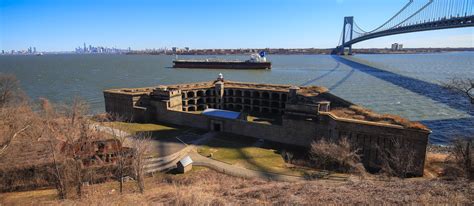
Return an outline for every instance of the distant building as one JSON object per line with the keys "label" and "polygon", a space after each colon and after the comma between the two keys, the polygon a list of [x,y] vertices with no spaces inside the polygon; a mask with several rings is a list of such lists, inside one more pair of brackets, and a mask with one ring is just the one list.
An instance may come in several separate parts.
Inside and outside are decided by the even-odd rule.
{"label": "distant building", "polygon": [[5,54],[4,50],[2,50],[2,54]]}
{"label": "distant building", "polygon": [[391,50],[394,51],[402,50],[403,48],[403,44],[393,43],[391,46]]}

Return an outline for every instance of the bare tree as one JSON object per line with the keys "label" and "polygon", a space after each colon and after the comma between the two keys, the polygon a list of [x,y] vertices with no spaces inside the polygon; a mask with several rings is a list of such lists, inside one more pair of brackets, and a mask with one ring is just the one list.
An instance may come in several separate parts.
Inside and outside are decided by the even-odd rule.
{"label": "bare tree", "polygon": [[473,181],[474,177],[474,169],[472,163],[472,162],[474,158],[474,151],[473,153],[474,145],[474,137],[458,137],[454,139],[453,140],[450,145],[450,149],[449,160],[450,160],[455,163],[455,165],[459,171],[462,171],[463,175],[464,176]]}
{"label": "bare tree", "polygon": [[365,170],[360,162],[361,158],[358,154],[359,149],[353,147],[347,138],[342,138],[337,142],[330,142],[324,139],[311,143],[310,156],[317,167],[321,167],[324,169],[332,169],[346,171],[353,171],[361,175],[365,175]]}
{"label": "bare tree", "polygon": [[11,74],[1,74],[0,72],[0,107],[2,107],[10,103],[16,102],[16,101],[25,99],[22,97],[24,97],[23,93],[19,86],[19,83],[15,76]]}
{"label": "bare tree", "polygon": [[75,180],[74,182],[76,190],[78,197],[82,197],[83,190],[82,189],[83,182],[83,178],[87,172],[87,168],[83,166],[82,156],[86,153],[86,157],[93,147],[92,142],[93,137],[91,133],[92,132],[89,120],[85,116],[88,110],[88,105],[85,101],[78,97],[74,97],[72,103],[66,107],[65,114],[67,119],[69,119],[69,131],[67,135],[66,133],[67,140],[70,144],[80,146],[80,148],[74,148],[72,156],[73,160],[73,168]]}
{"label": "bare tree", "polygon": [[53,175],[56,189],[58,191],[58,195],[60,199],[66,199],[68,196],[67,180],[66,176],[67,176],[64,172],[64,166],[65,164],[58,156],[55,145],[56,145],[56,141],[55,141],[51,139],[49,141],[49,147],[50,151],[49,151],[52,157],[52,167],[50,170]]}
{"label": "bare tree", "polygon": [[448,81],[448,82],[443,84],[444,87],[451,90],[466,96],[470,100],[471,104],[474,104],[474,79],[468,78],[465,79],[461,78],[453,78]]}
{"label": "bare tree", "polygon": [[[91,130],[89,121],[85,116],[87,113],[87,103],[77,97],[68,105],[63,105],[59,106],[59,112],[45,99],[41,99],[41,113],[43,116],[44,124],[48,126],[48,134],[50,138],[55,140],[54,145],[52,140],[50,141],[51,153],[53,156],[54,167],[52,172],[56,178],[58,192],[61,198],[67,198],[67,192],[70,187],[76,189],[76,193],[79,198],[82,197],[83,189],[82,190],[83,178],[87,172],[87,168],[83,167],[82,159],[84,155],[87,157],[91,151],[92,146],[91,141],[93,137]],[[58,143],[63,145],[62,152],[58,153],[54,148]]]}
{"label": "bare tree", "polygon": [[141,193],[143,193],[145,189],[144,181],[145,171],[145,162],[148,154],[150,153],[151,149],[150,138],[151,140],[151,133],[146,132],[148,133],[140,133],[134,136],[132,140],[132,147],[134,151],[133,160],[133,168],[135,177],[137,184],[138,187]]}
{"label": "bare tree", "polygon": [[397,176],[395,177],[405,178],[412,174],[416,174],[419,169],[419,164],[416,164],[416,151],[411,148],[409,144],[403,144],[398,140],[393,138],[390,140],[392,145],[390,148],[386,148],[376,147],[379,152],[379,156],[381,161],[381,171],[391,176]]}
{"label": "bare tree", "polygon": [[[118,151],[116,151],[117,163],[117,170],[116,172],[117,178],[119,182],[119,190],[121,194],[123,193],[123,189],[124,177],[126,173],[128,156],[129,156],[128,151],[118,147]],[[113,139],[117,141],[121,148],[125,145],[125,142],[129,136],[129,134],[125,132],[124,133],[124,128],[121,128],[120,125],[115,125],[114,128],[110,128],[109,132]],[[114,120],[115,121],[120,121],[125,119],[120,116],[115,116],[115,115],[110,118]]]}

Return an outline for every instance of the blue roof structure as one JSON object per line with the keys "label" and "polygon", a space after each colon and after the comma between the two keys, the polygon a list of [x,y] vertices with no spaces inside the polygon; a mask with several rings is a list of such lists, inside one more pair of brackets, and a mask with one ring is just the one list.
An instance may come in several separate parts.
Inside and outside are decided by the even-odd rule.
{"label": "blue roof structure", "polygon": [[227,110],[214,109],[210,108],[211,109],[207,109],[202,112],[203,115],[217,117],[229,119],[238,119],[240,115],[240,112],[229,111]]}

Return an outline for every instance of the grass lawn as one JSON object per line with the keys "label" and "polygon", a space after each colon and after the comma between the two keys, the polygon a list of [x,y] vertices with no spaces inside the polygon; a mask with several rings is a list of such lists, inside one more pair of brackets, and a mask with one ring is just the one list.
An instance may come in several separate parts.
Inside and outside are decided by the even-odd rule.
{"label": "grass lawn", "polygon": [[140,132],[151,132],[154,139],[155,138],[166,138],[179,136],[187,133],[198,134],[203,134],[206,132],[203,130],[173,125],[163,124],[139,123],[114,122],[110,122],[108,123],[104,123],[108,126],[122,130],[127,132],[133,134]]}
{"label": "grass lawn", "polygon": [[283,174],[300,176],[304,174],[305,170],[293,168],[288,168],[282,156],[276,150],[257,147],[252,146],[254,141],[248,139],[248,138],[227,134],[222,134],[217,137],[210,140],[198,149],[198,151],[201,155],[208,156],[212,153],[212,158],[226,163],[254,170],[270,172]]}

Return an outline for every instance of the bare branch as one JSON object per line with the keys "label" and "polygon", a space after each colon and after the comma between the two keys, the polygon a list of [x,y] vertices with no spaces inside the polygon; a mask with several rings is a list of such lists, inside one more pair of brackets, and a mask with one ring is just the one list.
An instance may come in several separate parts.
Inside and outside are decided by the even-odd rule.
{"label": "bare branch", "polygon": [[465,96],[470,99],[471,104],[474,104],[474,79],[468,78],[465,79],[461,78],[452,78],[447,82],[443,84],[444,87],[448,89],[461,94]]}
{"label": "bare branch", "polygon": [[32,125],[28,125],[26,126],[13,134],[11,138],[9,138],[9,139],[5,145],[0,149],[0,155],[5,151],[7,150],[10,144],[16,136],[24,131],[30,127]]}

